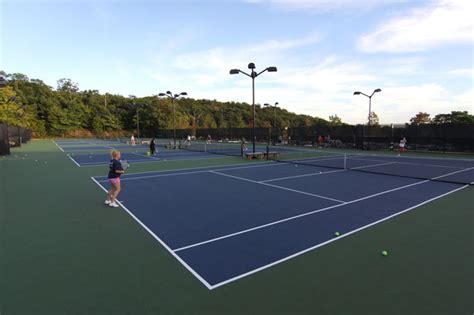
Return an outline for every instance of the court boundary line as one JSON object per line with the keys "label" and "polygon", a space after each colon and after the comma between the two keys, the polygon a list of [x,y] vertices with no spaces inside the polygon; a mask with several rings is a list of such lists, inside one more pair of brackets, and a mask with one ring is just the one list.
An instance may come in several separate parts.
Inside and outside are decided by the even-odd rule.
{"label": "court boundary line", "polygon": [[[176,254],[177,250],[173,250],[143,223],[127,208],[120,202],[119,203],[122,208],[154,238],[193,275],[210,290],[214,289],[248,276],[286,261],[310,251],[350,235],[394,217],[416,208],[427,203],[463,189],[470,185],[464,185],[464,186],[457,188],[435,197],[424,201],[411,207],[359,228],[346,233],[338,237],[305,249],[286,257],[237,276],[218,283],[213,285],[209,284],[205,279]],[[423,183],[430,182],[430,180],[424,180],[390,190],[378,193],[370,197],[375,197],[375,195],[379,195],[406,188]],[[91,177],[92,181],[96,183],[103,191],[108,192],[94,177]],[[331,206],[329,208],[339,207],[356,201],[354,200],[343,204]],[[297,217],[309,215],[312,213],[306,213],[299,215]],[[368,196],[359,199],[368,199]],[[318,209],[319,211],[324,209]]]}
{"label": "court boundary line", "polygon": [[71,161],[73,161],[73,163],[75,163],[78,167],[82,167],[81,166],[76,160],[75,162],[75,158],[74,160],[69,154],[66,154]]}
{"label": "court boundary line", "polygon": [[[335,208],[365,200],[373,198],[378,196],[414,186],[426,183],[431,182],[435,179],[446,176],[449,176],[460,172],[462,171],[457,171],[448,174],[425,180],[421,180],[413,183],[401,186],[384,191],[379,192],[371,195],[366,196],[339,204],[330,206],[324,208],[318,209],[276,221],[267,223],[262,225],[247,229],[237,232],[232,233],[215,238],[181,247],[174,251],[179,251],[190,248],[202,245],[208,243],[235,236],[274,225],[282,223],[287,221],[314,214],[320,212],[329,210]],[[451,184],[454,185],[461,185],[470,186],[470,184]]]}
{"label": "court boundary line", "polygon": [[[163,159],[152,157],[154,156],[149,156],[145,155],[135,152],[130,152],[131,154],[143,157],[148,158],[152,160],[161,160],[159,161],[163,160]],[[125,151],[124,153],[126,153]]]}
{"label": "court boundary line", "polygon": [[[273,166],[281,165],[285,165],[282,164],[265,163],[261,165],[254,165],[238,167],[241,165],[245,165],[245,163],[240,164],[221,165],[226,168],[220,169],[220,166],[210,166],[191,168],[185,168],[170,170],[157,171],[138,173],[131,173],[127,175],[154,173],[168,172],[192,170],[193,169],[204,169],[200,171],[194,171],[186,172],[178,173],[180,172],[169,174],[155,174],[155,175],[131,177],[132,178],[121,177],[121,181],[128,180],[136,180],[145,179],[159,177],[164,177],[176,175],[182,175],[202,173],[210,172],[217,169],[218,171],[229,170],[243,169],[250,168],[261,167],[275,165]],[[99,176],[105,178],[98,181],[100,182],[107,181],[106,176]],[[230,168],[226,166],[232,166],[233,165],[237,167]]]}
{"label": "court boundary line", "polygon": [[323,246],[342,239],[356,233],[366,229],[370,227],[383,222],[410,211],[431,202],[444,197],[448,195],[464,189],[470,185],[465,185],[439,195],[396,213],[356,229],[343,234],[339,236],[316,245],[305,249],[286,257],[255,269],[224,281],[218,283],[211,286],[211,290],[215,289],[222,286],[241,279],[274,266],[301,255]]}
{"label": "court boundary line", "polygon": [[[182,168],[166,170],[150,171],[139,172],[133,173],[129,173],[125,174],[125,176],[130,175],[142,174],[161,173],[177,171],[199,169],[221,167],[219,166],[199,166],[201,167]],[[229,164],[220,165],[223,167],[244,165],[247,163],[245,162],[241,163]],[[269,164],[273,164],[270,162],[250,162],[255,164],[260,163],[261,163],[265,165]],[[107,176],[102,175],[100,176],[96,176],[93,178],[107,178]],[[121,180],[123,180],[123,177],[121,177]]]}
{"label": "court boundary line", "polygon": [[[411,162],[396,161],[392,161],[390,162],[394,164],[407,165],[418,166],[433,167],[438,168],[457,169],[463,169],[466,167],[454,166],[441,165],[431,164],[423,164]],[[373,159],[373,160],[366,158],[360,158],[357,157],[353,158],[349,158],[358,161],[365,161],[380,162],[384,162],[383,160]]]}
{"label": "court boundary line", "polygon": [[[146,163],[167,162],[183,161],[194,160],[214,159],[229,158],[226,156],[218,156],[216,157],[204,157],[196,158],[176,159],[154,159],[148,160],[134,161],[131,162],[135,163]],[[102,162],[101,164],[97,164],[92,162],[90,164],[88,163],[81,163],[81,167],[96,167],[103,166],[108,164],[108,162],[106,163]]]}
{"label": "court boundary line", "polygon": [[217,171],[212,170],[208,172],[215,174],[243,181],[251,182],[252,183],[266,186],[275,188],[292,192],[322,199],[324,199],[336,202],[343,204],[347,202],[345,201],[320,195],[314,194],[307,192],[294,189],[282,186],[275,185],[262,182],[249,179],[228,174],[222,173],[218,171]]}
{"label": "court boundary line", "polygon": [[[127,213],[143,228],[169,252],[177,261],[181,263],[181,265],[199,280],[203,284],[211,291],[212,286],[199,274],[191,267],[178,255],[159,237],[139,219],[121,202],[117,200],[116,202],[120,205],[123,210]],[[104,187],[92,177],[91,178],[105,193],[108,190]]]}
{"label": "court boundary line", "polygon": [[[293,149],[293,147],[287,146],[282,146],[280,147],[286,148],[290,151],[295,152],[314,152],[334,154],[340,154],[344,155],[345,154],[353,156],[381,157],[385,157],[410,158],[424,160],[430,160],[430,159],[434,160],[455,161],[461,161],[474,162],[474,159],[467,158],[463,157],[442,157],[436,156],[432,157],[426,156],[412,156],[402,155],[398,156],[393,153],[379,154],[381,153],[375,154],[376,153],[369,154],[361,152],[351,152],[346,150],[342,153],[332,148],[325,149],[319,148],[311,149],[307,149],[299,148]],[[418,152],[408,151],[408,154],[413,154]],[[279,146],[273,146],[275,145],[269,147],[274,147],[278,148]]]}
{"label": "court boundary line", "polygon": [[[345,169],[341,169],[330,171],[315,173],[299,175],[283,177],[261,181],[263,183],[271,182],[274,181],[290,179],[304,177],[320,175],[329,174],[338,172],[349,171],[352,169],[359,169],[378,166],[397,163],[395,162],[388,162],[386,163],[382,163],[357,167]],[[321,166],[321,168],[329,168],[327,167]],[[318,167],[320,166],[315,166]]]}
{"label": "court boundary line", "polygon": [[55,140],[52,140],[52,141],[58,148],[58,149],[64,153],[65,151],[61,148],[63,147],[61,147],[57,144]]}
{"label": "court boundary line", "polygon": [[215,238],[193,244],[187,245],[173,250],[175,251],[180,251],[213,242],[243,234],[275,225],[317,213],[326,211],[346,205],[359,202],[364,200],[373,198],[378,196],[414,186],[428,182],[428,180],[424,181],[421,181],[398,187],[388,190],[349,201],[342,204],[338,204],[314,210],[289,217],[257,226],[247,229],[225,235]]}

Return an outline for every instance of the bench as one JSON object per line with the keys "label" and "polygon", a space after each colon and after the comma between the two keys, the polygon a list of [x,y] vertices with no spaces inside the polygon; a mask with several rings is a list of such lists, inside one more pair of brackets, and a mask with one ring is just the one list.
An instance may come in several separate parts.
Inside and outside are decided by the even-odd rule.
{"label": "bench", "polygon": [[175,149],[175,146],[172,144],[165,144],[165,148],[168,149]]}
{"label": "bench", "polygon": [[274,160],[278,160],[280,156],[280,152],[272,151],[268,152],[265,152],[264,157],[266,157],[268,159]]}
{"label": "bench", "polygon": [[246,151],[245,156],[247,160],[253,160],[251,159],[255,158],[259,160],[263,160],[265,156],[265,153],[263,152],[247,152]]}

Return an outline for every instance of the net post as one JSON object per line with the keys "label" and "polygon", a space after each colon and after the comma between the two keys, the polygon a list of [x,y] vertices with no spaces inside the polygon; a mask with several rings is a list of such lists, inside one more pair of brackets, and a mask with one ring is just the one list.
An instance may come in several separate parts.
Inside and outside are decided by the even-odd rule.
{"label": "net post", "polygon": [[344,169],[347,169],[347,155],[345,152],[344,157]]}
{"label": "net post", "polygon": [[267,161],[270,160],[269,153],[269,147],[271,146],[267,145],[266,148],[266,157]]}

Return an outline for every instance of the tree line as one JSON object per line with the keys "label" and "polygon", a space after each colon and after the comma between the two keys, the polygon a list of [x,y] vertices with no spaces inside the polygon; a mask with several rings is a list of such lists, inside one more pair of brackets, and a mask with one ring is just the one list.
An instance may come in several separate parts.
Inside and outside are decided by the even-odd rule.
{"label": "tree line", "polygon": [[[35,136],[72,136],[87,132],[94,136],[107,135],[116,135],[136,129],[138,116],[140,129],[149,134],[157,134],[160,129],[173,129],[173,106],[175,106],[177,129],[224,128],[244,128],[252,126],[252,105],[241,102],[222,102],[215,100],[184,98],[173,101],[171,99],[152,96],[138,98],[106,93],[102,94],[95,90],[80,90],[78,84],[67,78],[58,80],[55,89],[38,79],[30,79],[26,75],[18,73],[8,74],[0,70],[0,76],[6,79],[0,91],[0,121],[13,125],[31,129]],[[344,124],[337,115],[330,116],[328,120],[317,117],[293,113],[279,107],[267,107],[256,105],[256,126],[281,128],[290,127],[310,127],[318,125],[339,126]],[[474,117],[466,112],[453,112],[449,114],[441,114],[428,121],[434,123],[451,123],[460,119],[474,123]],[[427,123],[426,113],[419,113],[412,119],[414,123]],[[371,123],[377,124],[378,118]]]}

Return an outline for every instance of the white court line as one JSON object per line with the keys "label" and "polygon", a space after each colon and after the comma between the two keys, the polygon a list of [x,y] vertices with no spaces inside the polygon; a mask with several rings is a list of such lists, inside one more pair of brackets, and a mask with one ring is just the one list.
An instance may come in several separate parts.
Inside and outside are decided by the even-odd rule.
{"label": "white court line", "polygon": [[[323,172],[319,172],[307,174],[291,176],[284,177],[266,180],[260,181],[261,183],[265,183],[275,181],[290,179],[304,177],[310,176],[323,175],[332,173],[341,172],[353,169],[360,169],[377,166],[386,165],[395,163],[397,162],[386,162],[388,163],[383,163],[371,165],[357,167],[346,169],[341,169],[330,171]],[[323,165],[322,168],[324,168]]]}
{"label": "white court line", "polygon": [[[208,168],[203,170],[197,171],[186,172],[182,172],[167,174],[163,174],[144,176],[139,176],[127,178],[121,177],[121,181],[128,180],[136,180],[153,178],[164,177],[174,176],[187,175],[197,174],[204,173],[208,173],[213,171],[213,169],[208,169],[213,167],[202,167],[204,168]],[[241,167],[219,169],[218,168],[219,171],[224,170],[229,170],[242,169],[255,167],[257,166],[243,166]],[[106,179],[102,180],[99,180],[99,182],[105,182],[108,180]],[[170,170],[166,172],[175,171],[177,170]],[[186,169],[180,169],[183,170],[188,170]],[[235,164],[238,165],[242,165],[240,164]],[[135,174],[131,174],[129,175],[133,175]]]}
{"label": "white court line", "polygon": [[235,281],[243,278],[276,265],[296,257],[323,246],[336,241],[353,234],[385,221],[402,214],[426,204],[433,201],[468,187],[468,185],[466,185],[435,197],[420,203],[416,205],[401,211],[393,214],[384,218],[361,227],[351,231],[347,232],[340,236],[329,240],[298,252],[286,257],[255,269],[240,275],[221,282],[211,286],[211,290]]}
{"label": "white court line", "polygon": [[[442,177],[448,176],[464,171],[458,171],[448,174],[436,177],[429,180],[425,180],[402,186],[367,196],[356,199],[351,201],[345,202],[342,204],[335,205],[305,213],[294,216],[255,227],[226,235],[220,237],[197,243],[185,246],[174,250],[175,251],[179,251],[212,242],[227,238],[246,233],[284,222],[306,216],[316,213],[329,210],[335,208],[354,203],[379,196],[385,194],[400,190],[425,183],[438,179]],[[463,186],[463,188],[468,186],[470,184]]]}
{"label": "white court line", "polygon": [[144,155],[139,153],[133,152],[125,152],[128,153],[142,157],[148,158],[154,160],[161,160],[160,158],[156,157],[157,158],[150,156]]}
{"label": "white court line", "polygon": [[[124,176],[130,175],[143,174],[159,174],[163,173],[170,172],[185,170],[204,169],[209,168],[207,169],[215,168],[233,166],[240,166],[245,164],[245,161],[244,163],[232,164],[227,164],[219,166],[206,166],[187,168],[183,168],[166,170],[156,171],[147,171],[143,172],[129,173]],[[96,178],[100,178],[102,177],[106,178],[106,176],[95,176]],[[267,165],[271,163],[269,163],[264,163],[264,165]],[[123,180],[123,176],[121,179]]]}
{"label": "white court line", "polygon": [[81,167],[81,165],[76,161],[68,154],[67,155],[71,161],[72,161],[79,167]]}
{"label": "white court line", "polygon": [[[211,157],[213,158],[207,157],[192,158],[180,159],[160,159],[162,160],[157,159],[151,160],[128,160],[134,163],[142,163],[163,162],[174,162],[181,161],[196,160],[215,159],[230,158],[226,156],[219,156],[217,157]],[[97,167],[106,165],[110,162],[88,162],[84,163],[81,163],[82,167]],[[152,173],[150,172],[142,172],[145,173]],[[133,174],[137,174],[139,173],[135,173]]]}
{"label": "white court line", "polygon": [[264,183],[282,180],[297,178],[312,176],[322,175],[327,174],[340,172],[347,171],[347,169],[340,169],[336,170],[319,172],[312,173],[299,175],[289,176],[265,180],[259,182]]}
{"label": "white court line", "polygon": [[[429,202],[469,186],[467,185],[460,188],[436,197],[414,206],[401,212],[372,223],[368,225],[347,233],[335,239],[325,242],[304,250],[300,252],[271,263],[238,276],[216,284],[215,285],[211,285],[205,280],[186,263],[175,253],[177,250],[174,251],[169,247],[146,226],[133,215],[132,212],[121,204],[122,208],[130,215],[149,233],[164,246],[167,251],[169,252],[188,270],[202,283],[210,290],[211,290],[242,278],[290,259],[307,252],[311,250],[347,236],[356,232],[400,214],[415,208]],[[428,180],[416,183],[397,188],[370,196],[360,198],[358,201],[374,197],[383,194],[427,182]],[[102,189],[106,192],[106,189],[92,177],[91,179]],[[296,217],[300,217],[312,214],[310,213],[305,213]],[[335,208],[343,205],[336,205],[328,208]],[[293,217],[282,220],[283,221],[287,221],[293,219]],[[278,223],[273,222],[267,225],[273,225]],[[263,227],[256,227],[251,230],[259,229]],[[355,200],[347,203],[357,202]],[[318,212],[324,209],[319,209]],[[242,232],[238,234],[244,233]]]}
{"label": "white court line", "polygon": [[[283,165],[285,164],[280,164],[266,163],[262,165],[240,166],[244,164],[244,163],[239,164],[234,164],[218,166],[209,166],[190,168],[177,169],[169,170],[157,171],[149,172],[135,173],[127,174],[130,176],[137,174],[148,174],[159,173],[155,175],[139,176],[127,178],[121,177],[121,180],[148,179],[148,178],[163,177],[178,175],[196,174],[201,173],[205,173],[214,170],[222,171],[225,170],[234,170],[250,168],[272,166]],[[160,173],[172,172],[184,170],[184,171],[188,170],[192,170],[195,169],[205,169],[201,171],[181,172],[182,173],[162,174]],[[231,166],[234,165],[237,167],[227,168],[220,168],[223,167]],[[102,182],[106,180],[106,179],[99,181]],[[102,177],[106,176],[99,176]]]}
{"label": "white court line", "polygon": [[343,206],[354,203],[373,198],[378,196],[396,191],[429,182],[428,180],[418,182],[402,186],[360,198],[340,204],[334,205],[319,209],[297,215],[265,224],[233,233],[222,236],[193,244],[182,247],[174,250],[175,252],[187,249],[209,243],[232,237],[250,232],[286,222],[292,220],[311,215],[317,213],[326,211]]}
{"label": "white court line", "polygon": [[[212,286],[203,278],[171,249],[167,244],[152,231],[142,222],[128,209],[124,206],[122,202],[117,201],[120,206],[137,222],[154,238],[176,259],[192,274],[211,291]],[[90,178],[103,190],[107,193],[107,189],[104,187],[92,177]]]}
{"label": "white court line", "polygon": [[[409,156],[405,156],[401,155],[401,156],[392,156],[394,157],[405,159],[411,159],[430,160],[434,160],[453,161],[461,161],[474,162],[474,159],[464,158],[449,157],[449,158],[433,157],[429,157]],[[391,157],[392,155],[372,155],[374,156],[378,156],[382,157],[387,156]]]}
{"label": "white court line", "polygon": [[[404,162],[396,161],[392,161],[390,162],[402,165],[408,165],[428,167],[448,168],[449,169],[464,169],[463,167],[455,166],[440,165],[432,164],[423,164],[411,162]],[[358,158],[357,157],[355,158],[349,158],[352,160],[362,161],[381,162],[385,162],[382,160]]]}
{"label": "white court line", "polygon": [[402,186],[370,195],[346,202],[342,204],[335,205],[305,213],[290,217],[285,219],[279,220],[259,226],[226,235],[216,238],[183,247],[174,250],[179,251],[185,249],[195,247],[204,244],[231,237],[242,234],[259,229],[278,224],[291,220],[310,215],[316,213],[329,210],[335,208],[365,200],[373,198],[378,196],[414,186],[422,184],[438,179],[442,177],[449,176],[463,171],[457,171],[449,174],[444,175],[433,178],[429,180],[425,180]]}
{"label": "white court line", "polygon": [[65,151],[61,148],[63,147],[60,147],[53,139],[52,141],[59,149],[60,150],[63,152]]}
{"label": "white court line", "polygon": [[441,175],[430,179],[432,180],[436,180],[440,178],[445,177],[459,173],[472,170],[474,169],[474,167],[469,167],[471,168],[462,169],[457,171],[442,175]]}
{"label": "white court line", "polygon": [[329,200],[340,203],[344,203],[347,201],[344,201],[328,197],[310,193],[285,187],[266,183],[252,180],[250,179],[245,178],[231,175],[212,170],[208,172],[215,174],[232,178],[257,184],[263,185],[288,191],[310,196]]}

